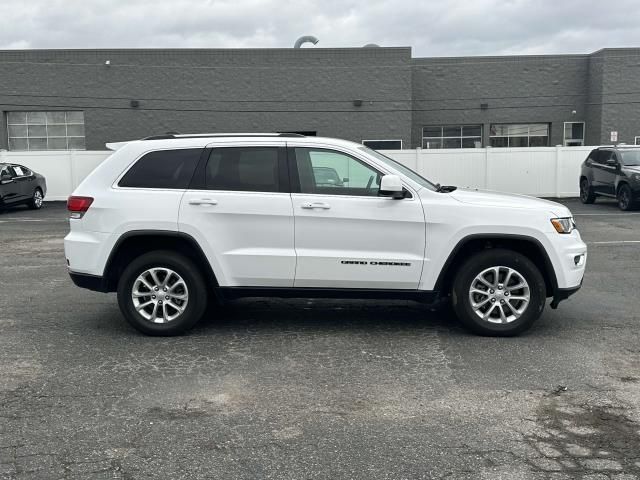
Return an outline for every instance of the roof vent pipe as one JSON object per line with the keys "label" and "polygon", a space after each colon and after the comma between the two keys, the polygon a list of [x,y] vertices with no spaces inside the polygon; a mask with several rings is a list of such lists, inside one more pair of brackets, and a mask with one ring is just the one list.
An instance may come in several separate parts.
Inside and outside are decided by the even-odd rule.
{"label": "roof vent pipe", "polygon": [[364,45],[363,48],[379,48],[380,46],[374,43],[371,43]]}
{"label": "roof vent pipe", "polygon": [[308,36],[302,36],[296,40],[296,41],[293,48],[300,48],[302,44],[309,43],[313,43],[314,45],[318,43],[319,41],[316,37],[311,35],[306,35]]}

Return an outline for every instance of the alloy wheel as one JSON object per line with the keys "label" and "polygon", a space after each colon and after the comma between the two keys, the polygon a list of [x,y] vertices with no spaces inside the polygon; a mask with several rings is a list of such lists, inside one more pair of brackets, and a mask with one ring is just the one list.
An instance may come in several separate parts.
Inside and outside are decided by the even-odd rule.
{"label": "alloy wheel", "polygon": [[178,318],[186,309],[189,299],[188,287],[182,277],[174,271],[168,268],[151,268],[141,273],[132,284],[131,296],[135,310],[145,319],[153,323],[168,323]]}
{"label": "alloy wheel", "polygon": [[492,323],[510,323],[520,318],[527,308],[530,302],[530,288],[524,276],[514,269],[506,266],[495,266],[486,269],[479,273],[471,283],[469,290],[469,299],[474,313],[484,321]]}
{"label": "alloy wheel", "polygon": [[34,205],[38,208],[40,208],[42,205],[43,201],[43,197],[41,192],[39,191],[41,190],[36,190],[34,193],[33,202],[34,200]]}

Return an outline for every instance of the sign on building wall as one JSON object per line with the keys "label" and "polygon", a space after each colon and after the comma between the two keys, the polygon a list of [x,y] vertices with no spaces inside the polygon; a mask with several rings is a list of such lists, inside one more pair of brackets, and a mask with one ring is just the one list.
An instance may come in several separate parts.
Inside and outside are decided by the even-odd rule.
{"label": "sign on building wall", "polygon": [[610,134],[610,141],[613,142],[617,142],[618,140],[618,132],[616,131],[611,131]]}

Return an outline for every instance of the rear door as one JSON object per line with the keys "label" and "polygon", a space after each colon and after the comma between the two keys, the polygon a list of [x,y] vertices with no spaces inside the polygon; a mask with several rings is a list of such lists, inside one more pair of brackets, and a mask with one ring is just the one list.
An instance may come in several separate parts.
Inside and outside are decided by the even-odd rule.
{"label": "rear door", "polygon": [[209,258],[220,285],[234,287],[292,287],[296,262],[294,239],[293,215],[286,161],[286,151],[284,142],[273,141],[265,144],[213,144],[208,147],[206,158],[201,163],[190,188],[183,197],[180,208],[179,229],[196,238]]}
{"label": "rear door", "polygon": [[0,169],[2,173],[8,174],[12,177],[11,180],[6,183],[0,185],[0,197],[2,201],[2,204],[10,204],[21,200],[20,185],[16,181],[16,174],[14,170],[11,166],[5,166]]}
{"label": "rear door", "polygon": [[292,198],[295,220],[295,245],[297,256],[295,287],[388,289],[417,289],[422,270],[425,245],[425,221],[422,206],[417,195],[400,200],[378,196],[380,180],[384,172],[347,152],[332,148],[310,147],[290,147],[289,156],[293,191]]}
{"label": "rear door", "polygon": [[35,178],[32,174],[32,172],[24,167],[17,165],[12,165],[15,173],[15,177],[14,178],[15,182],[18,187],[18,195],[21,200],[26,200],[32,197],[35,190],[34,178]]}
{"label": "rear door", "polygon": [[615,154],[613,150],[607,149],[601,149],[598,153],[597,161],[593,164],[594,168],[594,190],[598,193],[611,195],[615,193],[615,178],[618,166],[609,164],[609,160],[615,159]]}

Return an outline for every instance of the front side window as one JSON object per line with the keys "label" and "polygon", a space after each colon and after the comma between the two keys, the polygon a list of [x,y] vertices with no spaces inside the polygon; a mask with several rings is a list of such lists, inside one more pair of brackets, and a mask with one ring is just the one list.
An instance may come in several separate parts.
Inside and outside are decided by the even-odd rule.
{"label": "front side window", "polygon": [[422,148],[427,149],[454,148],[482,148],[482,125],[448,125],[446,126],[433,126],[423,127],[423,131]]}
{"label": "front side window", "polygon": [[564,122],[564,146],[584,146],[584,140],[585,122]]}
{"label": "front side window", "polygon": [[187,189],[192,177],[203,149],[179,149],[177,150],[166,150],[150,152],[141,157],[128,171],[120,181],[118,185],[121,187],[138,188]]}
{"label": "front side window", "polygon": [[206,189],[226,191],[269,192],[280,192],[279,157],[284,154],[284,149],[276,147],[229,147],[227,148],[214,148],[211,153],[206,166],[205,177]]}
{"label": "front side window", "polygon": [[492,147],[533,147],[548,146],[549,142],[549,124],[542,123],[540,124],[491,124],[490,129],[490,143]]}
{"label": "front side window", "polygon": [[337,195],[370,196],[377,196],[379,189],[382,174],[364,163],[346,154],[332,150],[308,148],[295,148],[295,158],[300,184],[301,193]]}
{"label": "front side window", "polygon": [[18,151],[45,150],[85,150],[85,136],[84,113],[80,111],[31,112],[7,112],[7,118],[8,140],[9,150]]}

